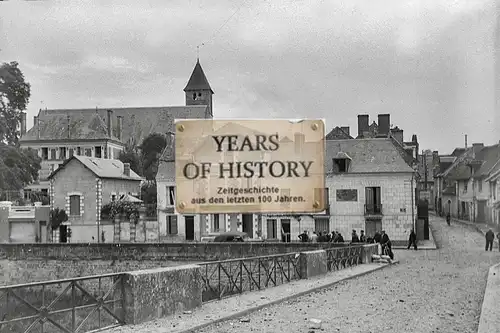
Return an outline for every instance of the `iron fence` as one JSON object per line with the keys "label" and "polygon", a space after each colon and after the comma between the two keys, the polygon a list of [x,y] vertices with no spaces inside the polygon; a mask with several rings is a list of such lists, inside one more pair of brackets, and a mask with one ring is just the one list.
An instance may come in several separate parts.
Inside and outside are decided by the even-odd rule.
{"label": "iron fence", "polygon": [[300,260],[300,253],[289,253],[285,254],[235,259],[213,262],[202,263],[202,277],[204,288],[202,295],[203,302],[219,299],[248,291],[259,290],[272,286],[275,286],[295,280],[301,279]]}
{"label": "iron fence", "polygon": [[124,324],[124,274],[106,274],[103,275],[15,285],[0,287],[0,333],[29,332],[52,333],[71,333],[95,331],[116,327]]}
{"label": "iron fence", "polygon": [[327,267],[328,271],[338,270],[357,265],[361,263],[362,246],[349,246],[345,247],[340,247],[325,249],[327,256]]}

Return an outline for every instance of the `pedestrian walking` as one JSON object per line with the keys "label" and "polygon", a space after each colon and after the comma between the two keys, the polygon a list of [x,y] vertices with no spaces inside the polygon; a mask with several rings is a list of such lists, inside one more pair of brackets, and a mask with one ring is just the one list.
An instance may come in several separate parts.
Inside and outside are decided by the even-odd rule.
{"label": "pedestrian walking", "polygon": [[416,235],[413,228],[412,227],[409,237],[409,242],[407,248],[408,250],[413,244],[414,250],[417,250]]}
{"label": "pedestrian walking", "polygon": [[381,235],[381,239],[380,243],[382,246],[382,248],[387,248],[390,256],[391,260],[394,259],[394,255],[392,251],[392,245],[389,237],[386,233],[385,230],[382,230]]}
{"label": "pedestrian walking", "polygon": [[489,229],[485,236],[486,242],[485,251],[488,251],[488,247],[490,252],[491,251],[492,251],[493,242],[495,238],[495,236],[492,230],[490,229]]}
{"label": "pedestrian walking", "polygon": [[500,231],[497,235],[497,237],[499,241],[499,252],[500,250]]}

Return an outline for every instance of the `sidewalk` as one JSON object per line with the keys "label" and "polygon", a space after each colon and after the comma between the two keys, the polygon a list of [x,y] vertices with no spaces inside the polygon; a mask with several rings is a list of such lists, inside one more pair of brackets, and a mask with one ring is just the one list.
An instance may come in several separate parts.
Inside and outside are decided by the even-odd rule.
{"label": "sidewalk", "polygon": [[[265,289],[206,303],[192,312],[179,313],[168,317],[138,325],[129,325],[103,331],[109,333],[158,333],[162,332],[177,333],[181,333],[194,332],[204,327],[217,323],[249,315],[251,313],[266,307],[280,303],[289,301],[293,299],[331,286],[342,281],[373,272],[386,267],[391,266],[391,264],[380,264],[370,263],[352,267],[318,276],[314,278],[295,281],[275,287]],[[398,263],[397,259],[393,264]]]}

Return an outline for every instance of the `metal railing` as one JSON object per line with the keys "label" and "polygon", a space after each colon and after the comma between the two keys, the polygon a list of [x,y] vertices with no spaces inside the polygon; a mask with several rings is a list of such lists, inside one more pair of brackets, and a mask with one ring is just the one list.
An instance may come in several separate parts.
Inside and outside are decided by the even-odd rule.
{"label": "metal railing", "polygon": [[104,275],[22,284],[0,287],[0,333],[15,332],[67,333],[86,332],[107,329],[124,325],[124,274],[104,274]]}
{"label": "metal railing", "polygon": [[259,290],[269,287],[275,286],[295,280],[301,279],[300,260],[300,253],[288,253],[275,255],[226,260],[199,264],[202,268],[201,270],[204,287],[202,295],[202,301],[205,302],[230,296],[248,291]]}
{"label": "metal railing", "polygon": [[325,249],[327,256],[327,267],[328,271],[338,270],[357,265],[361,263],[362,246],[349,246],[345,247],[342,247]]}
{"label": "metal railing", "polygon": [[364,205],[365,209],[365,215],[382,215],[382,204],[366,204]]}

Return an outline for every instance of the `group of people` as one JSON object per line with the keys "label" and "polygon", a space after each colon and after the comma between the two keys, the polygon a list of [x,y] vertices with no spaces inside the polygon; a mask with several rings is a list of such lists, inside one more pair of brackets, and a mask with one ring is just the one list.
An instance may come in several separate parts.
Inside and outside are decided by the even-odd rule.
{"label": "group of people", "polygon": [[[301,242],[325,242],[342,243],[346,241],[339,231],[333,231],[330,233],[326,231],[320,232],[313,231],[311,235],[310,236],[307,230],[306,230],[298,236]],[[352,243],[367,242],[366,237],[363,230],[361,230],[361,234],[358,236],[356,230],[353,230],[351,240]]]}

